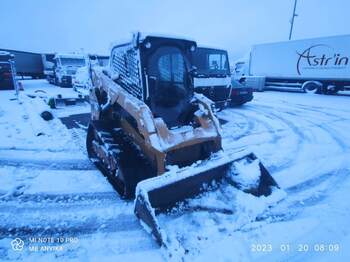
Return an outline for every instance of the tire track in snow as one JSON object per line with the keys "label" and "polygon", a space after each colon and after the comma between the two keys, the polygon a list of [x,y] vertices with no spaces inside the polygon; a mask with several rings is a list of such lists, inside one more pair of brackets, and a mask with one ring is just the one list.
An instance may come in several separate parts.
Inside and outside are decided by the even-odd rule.
{"label": "tire track in snow", "polygon": [[112,191],[110,192],[86,192],[82,193],[52,194],[43,193],[29,194],[25,194],[18,196],[11,195],[1,198],[0,196],[0,203],[9,203],[13,202],[14,204],[23,203],[31,203],[35,204],[39,203],[43,203],[46,205],[51,203],[68,204],[72,204],[84,202],[88,203],[92,201],[107,202],[119,202],[120,198],[116,192]]}
{"label": "tire track in snow", "polygon": [[52,201],[47,202],[47,195],[43,194],[44,199],[35,197],[34,200],[40,202],[32,202],[33,198],[26,197],[27,202],[17,202],[15,201],[3,202],[0,209],[0,236],[5,235],[17,236],[22,235],[37,235],[76,234],[89,234],[100,231],[103,232],[111,232],[140,229],[140,225],[133,213],[133,202],[120,199],[114,192],[100,192],[102,193],[81,194],[73,198],[69,195],[59,196],[61,195],[50,195]]}
{"label": "tire track in snow", "polygon": [[[298,127],[292,122],[274,113],[276,107],[269,107],[273,110],[266,110],[266,106],[258,106],[258,108],[250,108],[250,111],[255,113],[258,117],[260,115],[273,121],[278,120],[280,124],[286,126],[287,128],[276,128],[276,127],[266,123],[256,117],[253,119],[263,122],[262,124],[266,127],[267,133],[272,133],[275,138],[270,141],[266,141],[265,144],[276,144],[285,138],[277,134],[286,131],[292,131],[296,138],[296,144],[294,150],[287,155],[295,156],[299,151],[305,141],[309,140],[303,133],[299,127]],[[295,163],[295,158],[294,157],[286,159],[282,163],[277,166],[273,165],[268,168],[273,172],[277,172],[281,170],[285,169],[291,166]],[[245,116],[249,118],[253,116],[247,115]],[[260,134],[264,134],[263,130]]]}
{"label": "tire track in snow", "polygon": [[[234,111],[234,114],[240,115],[242,117],[246,119],[250,119],[247,121],[248,127],[244,132],[237,135],[238,134],[225,134],[225,131],[224,134],[224,138],[232,140],[237,141],[243,138],[255,135],[267,134],[271,136],[268,141],[265,142],[268,143],[276,143],[281,138],[278,134],[278,128],[277,130],[271,125],[262,120],[257,116],[255,114],[251,115],[252,111],[238,112]],[[257,126],[261,125],[264,128],[261,130],[257,130]],[[259,145],[261,143],[249,143],[249,146],[255,145]],[[240,147],[233,147],[233,149],[238,149],[242,147]]]}
{"label": "tire track in snow", "polygon": [[[266,116],[272,119],[278,119],[285,124],[297,135],[298,139],[298,148],[290,154],[295,156],[298,154],[299,150],[303,143],[308,142],[310,143],[315,142],[304,134],[303,130],[307,130],[312,132],[310,133],[314,135],[318,133],[314,128],[315,127],[324,131],[340,148],[344,152],[349,151],[349,146],[343,140],[339,138],[337,133],[329,124],[335,121],[343,121],[343,119],[336,116],[336,115],[325,113],[325,115],[333,117],[337,117],[335,120],[328,121],[321,124],[317,123],[306,118],[304,112],[295,111],[291,112],[281,108],[279,110],[280,114],[286,114],[291,115],[295,117],[300,117],[304,121],[310,123],[302,128],[302,129],[298,127],[291,121],[282,116],[280,116],[273,112],[265,111],[269,108],[274,109],[274,107],[269,107],[264,105],[262,111],[253,110],[258,113],[264,112],[265,117]],[[295,157],[287,161],[281,165],[277,167],[272,167],[272,171],[277,172],[289,168],[295,164]],[[321,114],[324,112],[316,111]]]}
{"label": "tire track in snow", "polygon": [[[329,125],[337,122],[341,122],[345,120],[350,120],[350,119],[339,118],[337,115],[326,113],[328,112],[316,111],[317,113],[326,115],[331,117],[335,119],[327,120],[324,121],[326,122],[318,123],[313,120],[307,119],[304,112],[293,112],[292,116],[293,115],[296,117],[300,117],[305,121],[310,123],[303,128],[306,130],[312,131],[312,134],[317,134],[313,128],[314,127],[316,127],[325,132],[338,146],[341,149],[342,153],[348,152],[349,150],[350,145],[346,144],[344,139],[340,139],[338,134],[335,129]],[[282,113],[287,114],[291,114],[290,112],[281,110]],[[314,110],[309,110],[305,109],[305,111],[313,111],[314,113]],[[308,142],[312,142],[311,140]]]}
{"label": "tire track in snow", "polygon": [[0,166],[23,167],[34,169],[47,170],[96,170],[96,167],[88,159],[86,160],[80,159],[82,160],[61,160],[57,159],[55,160],[41,159],[43,160],[37,159],[17,159],[9,158],[11,159],[1,158],[0,161]]}
{"label": "tire track in snow", "polygon": [[[229,128],[231,123],[232,126],[232,117],[230,117],[226,114],[223,113],[232,113],[241,117],[244,121],[244,123],[240,123],[239,122],[239,126],[236,121],[233,123],[234,125],[239,127],[240,128],[240,132],[238,134],[234,134],[228,137],[232,137],[235,140],[237,140],[249,134],[254,130],[256,122],[249,119],[243,114],[238,112],[239,111],[232,111],[226,112],[224,110],[220,116],[220,117],[224,119],[227,121],[226,125],[227,126],[223,125],[223,129]],[[241,128],[242,124],[244,125],[242,129],[242,126]]]}
{"label": "tire track in snow", "polygon": [[[343,180],[349,179],[350,169],[342,169],[334,172],[330,172],[322,175],[315,178],[310,179],[299,184],[285,189],[288,194],[288,197],[276,206],[266,212],[258,217],[255,221],[263,221],[269,224],[273,223],[289,221],[292,220],[300,214],[307,207],[313,206],[318,204],[322,202],[335,190],[345,181]],[[327,183],[327,188],[321,188],[316,192],[312,192],[319,187],[323,183]],[[253,228],[244,231],[249,231],[255,229]],[[305,193],[310,190],[309,194]]]}
{"label": "tire track in snow", "polygon": [[[287,193],[298,193],[303,191],[308,190],[319,185],[323,182],[335,177],[335,180],[339,182],[343,180],[350,172],[348,169],[341,169],[333,172],[329,172],[313,178],[307,180],[300,183],[296,185],[294,185],[285,189]],[[331,183],[334,185],[336,184]]]}
{"label": "tire track in snow", "polygon": [[317,113],[326,115],[327,116],[334,118],[335,119],[328,120],[324,122],[320,123],[318,123],[312,120],[305,118],[305,114],[296,114],[296,116],[304,117],[303,118],[303,120],[309,122],[311,126],[315,126],[325,131],[335,142],[340,148],[341,149],[343,153],[349,151],[349,149],[350,145],[346,144],[343,139],[339,139],[339,134],[329,125],[337,122],[350,121],[350,119],[345,118],[337,116],[338,115],[327,113],[329,112],[322,112],[322,111],[305,108],[304,110],[307,111],[317,112]]}
{"label": "tire track in snow", "polygon": [[54,237],[63,236],[76,236],[96,233],[128,231],[137,230],[142,230],[140,223],[133,214],[120,214],[113,218],[104,219],[104,218],[95,216],[86,218],[77,217],[76,219],[61,219],[46,221],[39,220],[30,224],[25,224],[9,223],[4,225],[0,224],[0,238],[11,237],[39,237],[50,236]]}
{"label": "tire track in snow", "polygon": [[[342,153],[349,152],[349,149],[350,145],[347,145],[343,140],[339,138],[339,134],[331,127],[330,128],[329,123],[317,124],[312,122],[312,121],[308,121],[311,123],[321,129],[325,131],[333,140],[338,146],[341,149]],[[336,121],[332,121],[333,124]],[[338,121],[340,120],[335,120]]]}
{"label": "tire track in snow", "polygon": [[295,134],[296,138],[296,145],[293,151],[288,153],[290,157],[291,155],[291,158],[287,159],[277,167],[271,167],[273,168],[273,172],[277,172],[290,167],[296,162],[296,158],[295,156],[300,152],[302,147],[305,142],[310,142],[310,140],[302,131],[302,130],[291,121],[290,121],[285,118],[280,116],[275,113],[270,113],[270,118],[273,119],[277,119],[284,124]]}
{"label": "tire track in snow", "polygon": [[[261,106],[264,108],[250,108],[251,111],[261,114],[266,117],[272,120],[278,120],[289,128],[286,131],[290,130],[296,135],[298,143],[297,147],[294,151],[289,153],[291,155],[296,156],[301,148],[305,142],[312,143],[315,141],[309,138],[303,131],[306,130],[311,131],[311,134],[316,134],[319,132],[314,129],[322,130],[333,140],[335,145],[336,145],[341,149],[341,153],[349,152],[349,146],[342,140],[334,129],[329,125],[335,121],[341,121],[341,119],[335,115],[327,113],[324,115],[333,117],[332,122],[325,123],[319,124],[306,118],[304,112],[295,111],[291,114],[291,112],[279,109],[280,115],[275,114],[276,108],[274,107]],[[297,192],[303,189],[309,189],[317,186],[321,183],[326,181],[339,174],[338,169],[333,172],[327,173],[317,177],[304,181],[299,184],[287,189],[288,193]],[[293,157],[275,168],[270,166],[268,168],[274,172],[277,172],[287,168],[292,167],[295,163],[297,157]],[[292,120],[286,119],[285,114],[291,115],[297,117],[301,117],[302,120],[310,123],[306,126],[301,128],[295,125]],[[337,179],[335,182],[340,183],[342,179]],[[324,112],[317,112],[321,114]],[[321,115],[322,119],[325,117]]]}
{"label": "tire track in snow", "polygon": [[35,153],[39,153],[37,152],[43,153],[48,152],[52,153],[52,152],[56,153],[67,152],[67,149],[56,149],[58,148],[47,149],[27,147],[13,146],[0,146],[0,151],[6,150],[17,151],[27,151]]}
{"label": "tire track in snow", "polygon": [[[332,191],[336,189],[339,185],[343,183],[344,179],[348,179],[350,173],[350,169],[342,169],[338,170],[335,170],[307,180],[291,187],[285,189],[289,195],[294,199],[299,195],[301,197],[289,203],[287,201],[287,208],[281,211],[268,214],[257,219],[257,221],[265,220],[269,223],[273,223],[291,220],[306,208],[304,207],[315,205],[325,200]],[[288,114],[295,117],[299,117],[304,121],[308,123],[303,129],[311,131],[313,135],[317,135],[318,132],[314,129],[322,130],[333,140],[335,145],[340,149],[339,155],[346,153],[348,153],[350,148],[345,139],[340,138],[339,135],[332,124],[339,122],[348,121],[349,119],[341,117],[337,115],[322,111],[309,109],[303,107],[304,112],[300,111],[295,111],[291,112],[280,109],[281,114]],[[315,112],[323,116],[324,122],[318,123],[314,120],[308,119],[313,116],[306,115],[304,111],[310,111]],[[323,183],[327,184],[326,188],[315,193],[310,193],[306,197],[302,195],[307,191],[311,192],[319,187]],[[278,117],[281,121],[286,120],[282,117],[277,116],[273,112],[271,115]],[[289,165],[292,166],[294,162],[290,162]],[[299,137],[304,137],[299,133]],[[331,118],[330,120],[326,117]]]}
{"label": "tire track in snow", "polygon": [[70,129],[70,130],[72,137],[73,140],[76,145],[80,150],[82,152],[87,156],[86,146],[85,143],[86,135],[86,131],[81,129],[74,128]]}
{"label": "tire track in snow", "polygon": [[331,113],[329,112],[332,111],[337,111],[343,113],[348,113],[350,116],[350,111],[343,110],[332,108],[328,108],[312,106],[308,106],[300,104],[294,104],[295,107],[300,108],[303,110],[310,111],[323,114],[332,117],[334,117],[340,120],[350,120],[350,118],[339,117],[339,115]]}

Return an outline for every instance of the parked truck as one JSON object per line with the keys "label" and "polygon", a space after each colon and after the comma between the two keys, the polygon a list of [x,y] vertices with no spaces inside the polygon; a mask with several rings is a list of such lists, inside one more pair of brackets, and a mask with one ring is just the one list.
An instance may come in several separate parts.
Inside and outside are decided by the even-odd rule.
{"label": "parked truck", "polygon": [[43,59],[47,59],[45,69],[45,73],[48,81],[53,84],[63,87],[71,87],[77,70],[82,67],[87,66],[89,62],[89,57],[83,54],[69,53],[56,53],[53,58],[51,63],[48,55],[44,56]]}
{"label": "parked truck", "polygon": [[25,77],[40,78],[44,78],[44,72],[41,54],[37,53],[23,51],[6,49],[0,49],[0,51],[3,51],[8,52],[14,55],[14,62],[16,66],[16,73],[18,76]]}
{"label": "parked truck", "polygon": [[14,63],[14,55],[9,53],[9,52],[0,51],[0,90],[9,90],[16,89],[17,91],[17,86],[15,77],[16,73]]}
{"label": "parked truck", "polygon": [[50,79],[54,79],[54,60],[55,54],[53,53],[46,53],[42,55],[43,71],[46,78],[49,82],[53,81]]}
{"label": "parked truck", "polygon": [[89,54],[89,60],[87,65],[79,68],[77,70],[74,78],[72,83],[73,87],[74,90],[85,93],[88,92],[91,85],[91,79],[90,75],[91,71],[91,67],[95,66],[99,66],[103,67],[108,66],[109,62],[109,56],[98,55],[94,54]]}
{"label": "parked truck", "polygon": [[334,94],[341,90],[346,90],[350,88],[350,35],[325,37],[263,44],[253,46],[250,53],[250,58],[242,70],[242,63],[236,63],[235,78],[239,78],[244,79],[246,83],[250,84],[255,83],[256,89],[276,89],[292,91],[296,90],[305,92],[329,94]]}
{"label": "parked truck", "polygon": [[222,49],[202,47],[197,47],[192,56],[192,61],[194,68],[194,87],[196,92],[203,94],[214,102],[217,108],[223,108],[229,106],[234,106],[241,105],[253,99],[252,88],[242,86],[231,79],[231,75],[228,56],[228,52]]}

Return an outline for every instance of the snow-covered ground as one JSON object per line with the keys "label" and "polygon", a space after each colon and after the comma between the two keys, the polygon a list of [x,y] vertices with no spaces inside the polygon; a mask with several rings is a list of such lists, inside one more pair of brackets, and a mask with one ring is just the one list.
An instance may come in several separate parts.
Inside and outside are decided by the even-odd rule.
{"label": "snow-covered ground", "polygon": [[[223,126],[224,139],[223,144],[227,153],[244,148],[255,152],[287,195],[283,201],[260,214],[252,221],[250,216],[231,219],[222,215],[200,213],[202,225],[193,224],[193,220],[177,218],[164,227],[178,234],[185,234],[187,230],[192,230],[191,235],[197,235],[197,240],[191,243],[189,253],[182,258],[186,261],[262,261],[346,261],[350,259],[350,231],[348,224],[350,217],[350,160],[350,95],[345,93],[337,96],[309,95],[299,93],[265,92],[255,94],[255,100],[239,108],[228,109],[219,113],[220,118],[227,121]],[[38,111],[43,108],[42,98],[30,98],[44,90],[47,97],[61,94],[65,97],[77,95],[72,90],[52,86],[43,81],[24,81],[24,90],[17,101],[12,91],[1,91],[0,96],[0,220],[0,260],[51,261],[71,260],[76,261],[167,261],[167,253],[161,249],[139,223],[133,213],[133,202],[121,200],[106,180],[89,161],[85,152],[85,127],[69,129],[59,121],[59,117],[89,112],[89,105],[74,106],[64,109],[51,110],[56,119],[46,122],[40,117]],[[12,250],[11,243],[17,236],[24,241],[23,251]],[[254,205],[247,203],[246,214],[254,211]]]}

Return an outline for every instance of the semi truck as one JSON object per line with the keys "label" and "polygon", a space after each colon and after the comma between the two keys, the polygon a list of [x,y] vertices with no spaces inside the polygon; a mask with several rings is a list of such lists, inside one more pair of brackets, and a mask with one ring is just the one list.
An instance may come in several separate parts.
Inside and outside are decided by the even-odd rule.
{"label": "semi truck", "polygon": [[86,91],[88,95],[89,87],[90,89],[92,83],[91,82],[90,73],[91,67],[96,66],[105,67],[109,65],[109,56],[98,55],[94,54],[89,54],[89,64],[86,66],[78,68],[76,72],[75,76],[73,80],[73,89],[82,93],[86,93]]}
{"label": "semi truck", "polygon": [[244,65],[246,67],[242,69],[242,62],[237,63],[234,72],[236,78],[243,80],[250,85],[254,84],[258,90],[273,89],[293,91],[301,91],[309,93],[313,93],[334,94],[341,90],[348,90],[350,86],[350,35],[342,35],[338,36],[333,36],[281,42],[255,45],[251,48],[250,57]]}
{"label": "semi truck", "polygon": [[17,86],[15,77],[16,73],[15,67],[14,64],[14,55],[9,53],[9,52],[0,51],[0,90],[11,90],[15,89],[17,92]]}
{"label": "semi truck", "polygon": [[44,53],[46,54],[42,54],[42,61],[44,70],[44,74],[49,81],[48,76],[49,76],[53,75],[54,61],[55,54],[53,53]]}
{"label": "semi truck", "polygon": [[40,78],[44,78],[44,70],[43,65],[42,58],[41,54],[37,53],[16,50],[4,49],[0,49],[0,51],[3,51],[8,52],[14,55],[14,62],[16,66],[16,72],[17,76],[24,77]]}
{"label": "semi truck", "polygon": [[83,54],[69,53],[56,53],[53,58],[51,63],[49,55],[43,56],[43,59],[46,59],[45,73],[49,83],[63,87],[72,87],[74,80],[75,75],[77,70],[82,67],[87,66],[89,62],[89,57]]}
{"label": "semi truck", "polygon": [[203,47],[197,47],[192,56],[192,61],[194,68],[193,76],[194,88],[197,93],[203,94],[214,102],[217,108],[222,109],[228,106],[236,106],[241,105],[253,99],[252,89],[241,85],[232,79],[229,65],[228,52],[222,49]]}

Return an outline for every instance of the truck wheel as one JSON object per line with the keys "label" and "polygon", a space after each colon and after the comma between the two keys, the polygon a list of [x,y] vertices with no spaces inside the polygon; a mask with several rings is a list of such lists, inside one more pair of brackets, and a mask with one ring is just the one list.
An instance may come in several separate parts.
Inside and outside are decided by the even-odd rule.
{"label": "truck wheel", "polygon": [[320,94],[322,90],[322,84],[320,82],[314,81],[308,81],[304,83],[302,87],[303,91],[308,94]]}

